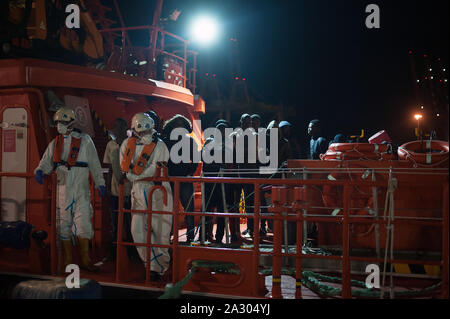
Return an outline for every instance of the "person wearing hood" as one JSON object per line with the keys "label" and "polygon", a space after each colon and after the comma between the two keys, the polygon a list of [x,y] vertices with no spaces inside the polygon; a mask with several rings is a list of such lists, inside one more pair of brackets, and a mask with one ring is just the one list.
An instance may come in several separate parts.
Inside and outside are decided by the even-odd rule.
{"label": "person wearing hood", "polygon": [[320,120],[316,119],[309,122],[308,128],[308,133],[311,137],[310,144],[310,150],[309,159],[316,160],[320,160],[320,155],[326,153],[328,149],[328,144],[327,139],[321,136],[321,125]]}
{"label": "person wearing hood", "polygon": [[[163,127],[163,134],[165,137],[165,142],[168,148],[169,154],[174,145],[180,142],[185,142],[189,144],[189,162],[174,163],[171,157],[169,160],[168,165],[169,176],[188,177],[192,177],[197,169],[199,163],[194,160],[194,152],[198,151],[198,145],[193,137],[188,135],[188,134],[192,133],[192,122],[182,115],[177,114],[170,119],[166,121]],[[185,212],[194,212],[194,190],[193,183],[180,183],[180,200]],[[188,243],[194,241],[195,233],[194,216],[190,215],[185,215],[185,221],[187,229],[186,238]],[[171,132],[176,129],[185,129],[186,134],[179,136],[177,140],[170,139]],[[174,187],[173,182],[170,187]]]}
{"label": "person wearing hood", "polygon": [[163,135],[162,134],[163,126],[163,122],[157,113],[153,110],[148,110],[150,111],[144,112],[148,115],[153,119],[154,123],[154,129],[155,133],[154,134],[154,138],[156,138],[156,137],[164,141]]}
{"label": "person wearing hood", "polygon": [[292,125],[290,122],[286,121],[281,121],[278,126],[279,130],[279,158],[278,156],[279,162],[279,167],[280,167],[285,164],[288,159],[290,159],[294,158],[292,149],[290,141],[292,129]]}
{"label": "person wearing hood", "polygon": [[[121,170],[132,184],[131,195],[131,206],[133,210],[148,210],[149,194],[155,183],[151,181],[141,181],[146,178],[154,177],[157,167],[165,166],[169,160],[169,151],[165,143],[160,139],[154,137],[154,121],[148,114],[138,113],[133,116],[131,123],[132,136],[124,140],[120,148],[120,156]],[[172,216],[168,214],[151,214],[151,244],[169,245]],[[150,247],[150,279],[154,281],[164,274],[169,267],[170,257],[168,248],[156,247]],[[172,191],[168,182],[161,182],[162,186],[167,194],[167,201],[165,201],[162,190],[154,190],[151,200],[153,211],[173,211]],[[132,213],[131,232],[135,243],[147,243],[147,215],[143,213]],[[137,250],[142,261],[146,266],[147,260],[147,247],[139,246]]]}
{"label": "person wearing hood", "polygon": [[89,183],[89,174],[91,173],[100,197],[104,197],[106,193],[105,183],[101,166],[95,146],[89,135],[74,127],[76,117],[74,111],[67,107],[62,107],[54,114],[54,120],[57,125],[58,136],[50,142],[38,166],[34,171],[36,181],[42,185],[44,178],[55,170],[57,175],[57,191],[56,208],[60,218],[59,231],[65,258],[64,262],[65,266],[72,264],[72,236],[77,237],[81,259],[81,268],[91,271],[99,270],[92,264],[89,253],[89,243],[94,234],[91,219],[93,211],[90,201],[91,197]]}

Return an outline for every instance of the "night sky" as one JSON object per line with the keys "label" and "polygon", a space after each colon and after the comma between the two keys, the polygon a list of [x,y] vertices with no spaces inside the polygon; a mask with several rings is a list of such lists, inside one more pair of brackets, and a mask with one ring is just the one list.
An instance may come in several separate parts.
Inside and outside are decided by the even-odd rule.
{"label": "night sky", "polygon": [[[306,126],[313,117],[321,119],[327,137],[333,137],[336,133],[357,134],[364,127],[367,137],[382,129],[386,129],[398,144],[413,139],[414,122],[412,116],[417,107],[414,97],[408,54],[409,50],[420,56],[426,53],[433,58],[441,57],[444,66],[448,67],[448,1],[375,0],[371,1],[351,0],[245,1],[230,0],[224,1],[171,0],[164,2],[163,16],[167,16],[175,7],[183,12],[171,30],[188,39],[188,23],[197,13],[208,13],[214,15],[222,24],[222,36],[209,48],[199,48],[199,72],[225,73],[226,44],[231,36],[239,39],[241,71],[255,97],[267,103],[293,105],[296,110],[296,117],[289,119],[296,127],[299,138],[306,141]],[[127,25],[152,24],[152,1],[119,1]],[[365,24],[365,7],[371,3],[378,4],[381,12],[381,29],[366,29]]]}

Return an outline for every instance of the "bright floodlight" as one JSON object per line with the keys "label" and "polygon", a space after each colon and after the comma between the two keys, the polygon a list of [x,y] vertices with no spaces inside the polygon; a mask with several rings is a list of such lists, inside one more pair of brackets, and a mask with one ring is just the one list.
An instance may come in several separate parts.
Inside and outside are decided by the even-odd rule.
{"label": "bright floodlight", "polygon": [[415,116],[414,116],[416,120],[420,120],[422,117],[422,115],[420,114],[415,114]]}
{"label": "bright floodlight", "polygon": [[217,23],[213,18],[204,16],[203,17],[199,17],[195,19],[192,25],[191,30],[192,40],[200,43],[205,44],[210,43],[214,41],[218,34],[219,30]]}

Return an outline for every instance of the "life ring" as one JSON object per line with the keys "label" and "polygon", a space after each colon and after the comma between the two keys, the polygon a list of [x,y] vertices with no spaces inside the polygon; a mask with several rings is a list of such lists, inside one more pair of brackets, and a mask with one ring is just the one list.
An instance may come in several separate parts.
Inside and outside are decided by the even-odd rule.
{"label": "life ring", "polygon": [[449,159],[449,143],[445,141],[435,140],[420,140],[409,142],[404,144],[398,148],[398,153],[399,159],[408,160],[414,162],[415,164],[432,165],[437,165],[443,163]]}
{"label": "life ring", "polygon": [[387,153],[389,146],[385,144],[356,143],[355,143],[332,143],[326,153],[320,155],[321,160],[384,160],[388,160],[393,159],[393,156],[387,156],[392,154]]}
{"label": "life ring", "polygon": [[388,145],[384,144],[380,144],[360,143],[334,143],[329,146],[329,150],[337,152],[339,151],[341,152],[352,151],[364,153],[382,153],[387,151],[388,149]]}
{"label": "life ring", "polygon": [[360,152],[350,151],[343,152],[339,151],[334,152],[329,150],[324,154],[320,155],[321,160],[357,160],[361,159],[374,160],[378,160],[380,157],[380,155],[375,153],[369,154],[371,153],[367,153],[365,154]]}

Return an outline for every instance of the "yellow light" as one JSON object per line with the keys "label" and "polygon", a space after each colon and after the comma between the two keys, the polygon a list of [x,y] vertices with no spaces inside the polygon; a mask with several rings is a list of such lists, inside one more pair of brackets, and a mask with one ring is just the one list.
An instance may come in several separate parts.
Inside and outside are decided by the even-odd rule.
{"label": "yellow light", "polygon": [[418,120],[422,119],[423,116],[420,114],[415,114],[414,116],[416,120]]}

